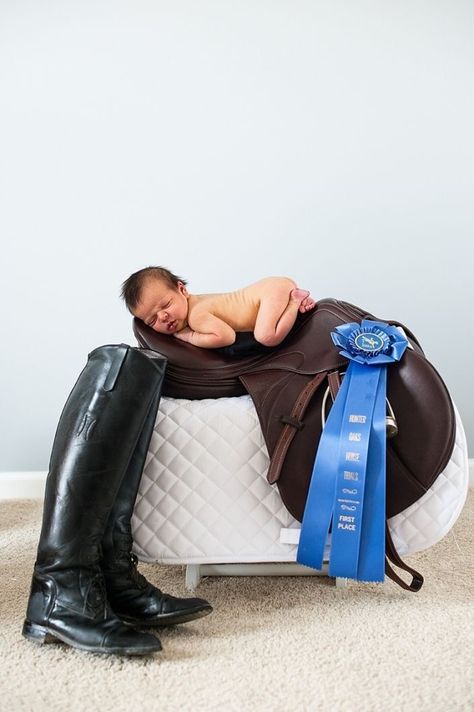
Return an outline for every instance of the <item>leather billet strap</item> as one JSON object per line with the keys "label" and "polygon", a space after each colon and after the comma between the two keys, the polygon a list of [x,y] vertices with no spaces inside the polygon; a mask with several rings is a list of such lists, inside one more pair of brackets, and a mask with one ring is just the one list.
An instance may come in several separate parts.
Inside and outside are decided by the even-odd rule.
{"label": "leather billet strap", "polygon": [[289,447],[297,431],[304,427],[303,418],[309,404],[314,394],[327,376],[327,372],[325,371],[318,374],[307,384],[298,397],[289,416],[282,416],[281,421],[285,424],[273,452],[267,474],[267,480],[271,485],[278,481],[283,464]]}
{"label": "leather billet strap", "polygon": [[[386,553],[385,574],[392,580],[404,589],[413,592],[418,592],[422,587],[424,580],[422,575],[402,561],[395,548],[388,525],[386,523]],[[389,561],[411,575],[412,579],[411,583],[406,583],[393,569],[390,565]]]}
{"label": "leather billet strap", "polygon": [[331,395],[333,402],[336,397],[341,384],[341,377],[339,371],[333,371],[328,374],[328,382]]}

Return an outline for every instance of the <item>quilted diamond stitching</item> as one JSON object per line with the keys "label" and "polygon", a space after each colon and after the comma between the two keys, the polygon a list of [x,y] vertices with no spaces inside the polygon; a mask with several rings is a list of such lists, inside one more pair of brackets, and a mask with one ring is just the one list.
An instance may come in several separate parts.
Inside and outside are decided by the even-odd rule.
{"label": "quilted diamond stitching", "polygon": [[[208,562],[295,561],[297,546],[279,543],[280,528],[299,528],[300,524],[287,512],[276,489],[268,485],[265,476],[269,461],[255,409],[249,395],[236,398],[194,400],[162,398],[147,457],[133,516],[134,549],[141,559],[166,563],[203,563]],[[467,493],[468,479],[467,447],[461,421],[456,410],[457,427],[456,442],[449,464],[432,487],[419,501],[389,521],[390,530],[399,554],[408,554],[431,546],[449,531],[461,510]]]}
{"label": "quilted diamond stitching", "polygon": [[469,482],[469,468],[466,439],[462,423],[458,412],[455,407],[456,421],[456,436],[455,445],[449,462],[445,469],[439,476],[429,490],[415,503],[399,514],[389,520],[389,527],[396,548],[400,555],[405,555],[426,549],[438,542],[452,527],[459,515],[466,500]]}

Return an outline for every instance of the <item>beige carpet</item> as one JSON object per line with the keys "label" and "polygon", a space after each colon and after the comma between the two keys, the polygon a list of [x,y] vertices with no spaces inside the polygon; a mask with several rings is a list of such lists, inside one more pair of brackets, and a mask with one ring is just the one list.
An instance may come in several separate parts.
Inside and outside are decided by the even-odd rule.
{"label": "beige carpet", "polygon": [[[300,710],[430,712],[474,709],[473,560],[474,497],[472,493],[453,531],[435,547],[409,559],[425,576],[425,586],[419,594],[406,593],[390,582],[383,585],[352,584],[340,591],[326,578],[208,578],[197,591],[212,602],[216,610],[210,617],[160,632],[164,650],[148,659],[87,654],[61,645],[38,646],[20,636],[40,522],[41,504],[34,501],[0,502],[1,595],[0,600],[0,709],[10,711],[94,710],[119,712],[131,710],[187,711],[208,710],[267,712]],[[142,566],[144,573],[171,593],[185,595],[182,567]]]}

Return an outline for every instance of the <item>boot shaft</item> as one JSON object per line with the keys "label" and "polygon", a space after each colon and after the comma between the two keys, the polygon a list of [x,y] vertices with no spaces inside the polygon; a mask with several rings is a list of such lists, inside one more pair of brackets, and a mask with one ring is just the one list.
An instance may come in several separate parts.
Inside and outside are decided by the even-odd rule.
{"label": "boot shaft", "polygon": [[103,563],[105,568],[128,567],[133,541],[131,527],[131,519],[148,451],[156,420],[161,392],[161,382],[155,393],[155,399],[151,406],[138,441],[129,463],[126,474],[123,479],[111,510],[102,542]]}
{"label": "boot shaft", "polygon": [[99,347],[92,352],[65,405],[60,418],[53,445],[45,493],[42,529],[39,542],[36,568],[43,573],[60,569],[78,567],[93,567],[99,563],[100,545],[110,512],[146,422],[153,410],[162,381],[166,360],[153,352],[143,351],[123,344]]}

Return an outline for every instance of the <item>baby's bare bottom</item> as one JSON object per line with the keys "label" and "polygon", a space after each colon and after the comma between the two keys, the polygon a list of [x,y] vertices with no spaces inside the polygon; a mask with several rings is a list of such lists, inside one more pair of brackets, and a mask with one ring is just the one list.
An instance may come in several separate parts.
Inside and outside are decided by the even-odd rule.
{"label": "baby's bare bottom", "polygon": [[295,288],[289,292],[284,287],[262,298],[257,316],[254,332],[255,340],[267,346],[276,346],[286,337],[294,324],[299,311],[304,312],[312,309],[315,305],[307,290]]}

